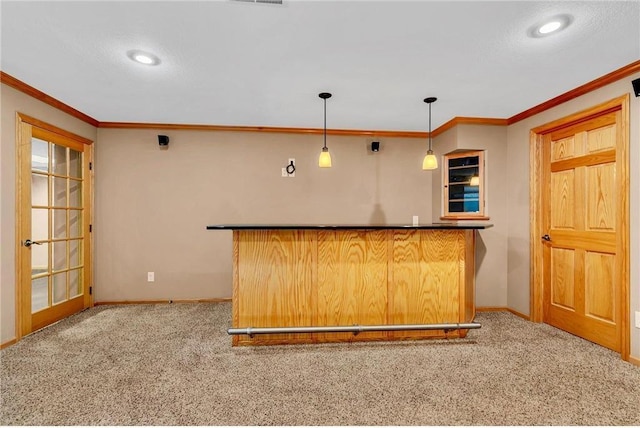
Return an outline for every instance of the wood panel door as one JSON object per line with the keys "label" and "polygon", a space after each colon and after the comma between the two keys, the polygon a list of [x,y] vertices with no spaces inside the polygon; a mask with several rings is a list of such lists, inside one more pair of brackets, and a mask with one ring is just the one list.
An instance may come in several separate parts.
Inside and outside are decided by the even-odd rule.
{"label": "wood panel door", "polygon": [[91,141],[67,132],[24,115],[18,115],[18,179],[17,183],[18,209],[17,275],[18,279],[18,337],[23,336],[86,308],[92,304],[90,293],[91,273],[90,213],[91,199],[91,179],[90,175]]}
{"label": "wood panel door", "polygon": [[570,122],[542,135],[542,233],[538,238],[542,246],[543,321],[549,324],[619,352],[623,349],[623,328],[626,323],[624,307],[627,280],[626,257],[626,207],[627,195],[626,152],[621,109],[608,109],[591,116]]}

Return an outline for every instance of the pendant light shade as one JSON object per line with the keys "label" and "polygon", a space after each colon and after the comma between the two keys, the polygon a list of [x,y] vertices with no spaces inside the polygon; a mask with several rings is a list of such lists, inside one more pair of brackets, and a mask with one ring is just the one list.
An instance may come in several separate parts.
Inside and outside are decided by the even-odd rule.
{"label": "pendant light shade", "polygon": [[330,168],[332,165],[331,156],[327,147],[326,142],[326,100],[333,95],[330,93],[320,93],[319,96],[324,102],[324,143],[319,159],[318,165],[322,168]]}
{"label": "pendant light shade", "polygon": [[327,147],[323,147],[319,158],[319,167],[324,168],[329,168],[332,166],[331,157]]}
{"label": "pendant light shade", "polygon": [[431,110],[431,104],[438,99],[435,97],[429,97],[424,99],[424,102],[429,105],[429,128],[428,137],[429,147],[427,153],[424,158],[422,168],[424,170],[432,170],[437,169],[438,165],[437,157],[433,153],[431,145]]}
{"label": "pendant light shade", "polygon": [[428,150],[428,151],[423,160],[422,170],[430,170],[437,169],[438,165],[437,159],[435,155],[433,154],[432,150]]}
{"label": "pendant light shade", "polygon": [[475,175],[471,177],[469,185],[472,186],[479,186],[480,184],[480,180],[479,176]]}

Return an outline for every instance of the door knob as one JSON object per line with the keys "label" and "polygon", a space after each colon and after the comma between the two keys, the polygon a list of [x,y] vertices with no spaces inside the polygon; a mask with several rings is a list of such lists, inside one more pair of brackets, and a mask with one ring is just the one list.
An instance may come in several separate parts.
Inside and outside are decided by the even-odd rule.
{"label": "door knob", "polygon": [[29,247],[34,244],[37,245],[42,245],[42,242],[33,241],[29,239],[28,239],[24,241],[23,244],[25,247]]}
{"label": "door knob", "polygon": [[547,234],[546,234],[542,236],[542,239],[546,241],[551,241],[551,237]]}

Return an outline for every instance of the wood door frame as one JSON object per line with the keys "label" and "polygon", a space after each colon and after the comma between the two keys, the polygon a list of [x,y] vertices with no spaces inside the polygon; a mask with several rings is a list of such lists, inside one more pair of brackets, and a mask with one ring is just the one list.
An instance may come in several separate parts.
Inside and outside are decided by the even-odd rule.
{"label": "wood door frame", "polygon": [[[451,220],[488,220],[491,218],[487,215],[486,208],[486,169],[485,165],[486,161],[486,150],[483,149],[479,150],[468,150],[456,151],[443,155],[444,160],[442,173],[444,186],[442,213],[440,219]],[[467,157],[473,157],[477,155],[479,159],[478,168],[478,175],[481,180],[478,186],[479,200],[479,209],[478,213],[468,212],[449,212],[449,190],[451,184],[449,180],[449,160]]]}
{"label": "wood door frame", "polygon": [[[25,191],[24,181],[31,180],[31,168],[28,172],[23,168],[24,156],[24,145],[31,144],[32,128],[36,127],[56,135],[62,139],[69,140],[76,144],[81,144],[85,146],[86,162],[93,163],[93,141],[17,111],[16,116],[16,235],[15,246],[16,262],[15,266],[16,272],[16,342],[32,330],[31,311],[26,311],[27,303],[30,308],[30,296],[26,296],[22,284],[25,279],[23,274],[27,269],[30,261],[29,257],[23,257],[21,238],[31,225],[31,215],[27,220],[22,202],[24,197],[31,201],[30,187]],[[93,250],[92,233],[84,233],[85,238],[84,251],[84,258],[86,282],[91,287],[93,283]],[[86,208],[87,212],[84,218],[88,219],[89,224],[93,224],[93,171],[87,167],[83,196],[86,200]],[[93,297],[90,293],[84,292],[84,307],[93,307]],[[87,223],[83,227],[88,232],[89,228]]]}
{"label": "wood door frame", "polygon": [[543,196],[550,190],[544,186],[543,152],[542,148],[544,135],[549,133],[601,115],[617,111],[621,112],[621,122],[618,126],[616,153],[617,182],[620,196],[620,206],[616,214],[616,221],[619,229],[616,235],[617,270],[621,283],[618,301],[621,337],[621,358],[628,362],[630,355],[630,318],[629,238],[630,234],[629,223],[629,93],[606,102],[535,128],[530,131],[530,218],[531,222],[530,237],[531,264],[530,277],[530,317],[532,322],[543,322],[544,309],[543,300],[544,295],[543,266],[543,244],[540,237],[545,234],[543,220],[544,211],[548,208],[548,204],[544,203]]}

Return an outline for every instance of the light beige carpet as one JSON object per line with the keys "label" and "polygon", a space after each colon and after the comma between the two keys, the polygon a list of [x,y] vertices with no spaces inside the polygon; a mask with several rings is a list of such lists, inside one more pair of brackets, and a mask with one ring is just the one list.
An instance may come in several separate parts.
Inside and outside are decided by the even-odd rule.
{"label": "light beige carpet", "polygon": [[1,424],[52,425],[516,425],[640,425],[640,369],[620,360],[619,355],[546,325],[532,324],[505,312],[479,314],[477,320],[484,325],[463,340],[232,348],[225,329],[230,325],[231,304],[187,304],[96,307],[36,333],[1,352]]}

